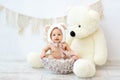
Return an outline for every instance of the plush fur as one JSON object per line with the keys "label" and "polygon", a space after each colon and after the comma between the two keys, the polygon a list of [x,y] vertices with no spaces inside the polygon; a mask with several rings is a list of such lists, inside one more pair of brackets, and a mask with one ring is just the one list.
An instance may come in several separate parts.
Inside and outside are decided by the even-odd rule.
{"label": "plush fur", "polygon": [[97,65],[101,65],[105,64],[105,63],[107,59],[107,52],[106,41],[103,32],[100,28],[99,21],[100,23],[100,15],[95,11],[85,7],[71,7],[73,8],[69,9],[67,16],[68,30],[67,41],[71,47],[81,58],[75,62],[73,69],[73,72],[79,77],[90,77],[94,76],[96,71],[95,66]]}
{"label": "plush fur", "polygon": [[42,60],[41,62],[40,54],[33,52],[34,53],[31,52],[27,57],[27,62],[34,68],[38,68],[43,67]]}

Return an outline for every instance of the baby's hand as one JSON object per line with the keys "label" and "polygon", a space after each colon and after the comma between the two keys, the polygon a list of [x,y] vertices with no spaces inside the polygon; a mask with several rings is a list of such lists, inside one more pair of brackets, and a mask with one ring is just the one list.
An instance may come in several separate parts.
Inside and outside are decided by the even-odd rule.
{"label": "baby's hand", "polygon": [[79,59],[79,56],[75,55],[71,57],[75,60]]}
{"label": "baby's hand", "polygon": [[41,54],[40,58],[41,57],[42,58],[46,57],[46,54]]}
{"label": "baby's hand", "polygon": [[67,47],[67,44],[63,43],[62,46],[62,47],[65,51]]}

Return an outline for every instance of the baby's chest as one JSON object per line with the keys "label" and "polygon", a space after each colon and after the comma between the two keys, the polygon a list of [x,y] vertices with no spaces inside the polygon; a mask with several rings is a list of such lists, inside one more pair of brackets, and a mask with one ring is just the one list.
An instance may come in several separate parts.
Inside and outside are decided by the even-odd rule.
{"label": "baby's chest", "polygon": [[57,53],[57,54],[61,53],[61,49],[57,47],[51,47],[51,53]]}

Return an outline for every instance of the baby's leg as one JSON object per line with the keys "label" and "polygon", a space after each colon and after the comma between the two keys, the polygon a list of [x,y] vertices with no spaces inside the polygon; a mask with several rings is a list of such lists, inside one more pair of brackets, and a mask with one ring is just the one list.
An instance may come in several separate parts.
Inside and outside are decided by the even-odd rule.
{"label": "baby's leg", "polygon": [[67,59],[71,58],[70,57],[66,55],[62,58]]}
{"label": "baby's leg", "polygon": [[48,55],[48,58],[55,58],[51,55]]}
{"label": "baby's leg", "polygon": [[79,57],[75,55],[74,55],[71,57],[75,60],[79,59]]}

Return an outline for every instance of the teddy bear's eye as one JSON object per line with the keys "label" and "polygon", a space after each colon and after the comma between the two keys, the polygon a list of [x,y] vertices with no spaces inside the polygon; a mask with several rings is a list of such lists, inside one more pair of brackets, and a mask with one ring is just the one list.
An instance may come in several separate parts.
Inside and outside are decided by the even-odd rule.
{"label": "teddy bear's eye", "polygon": [[77,26],[80,28],[81,26],[82,25]]}

